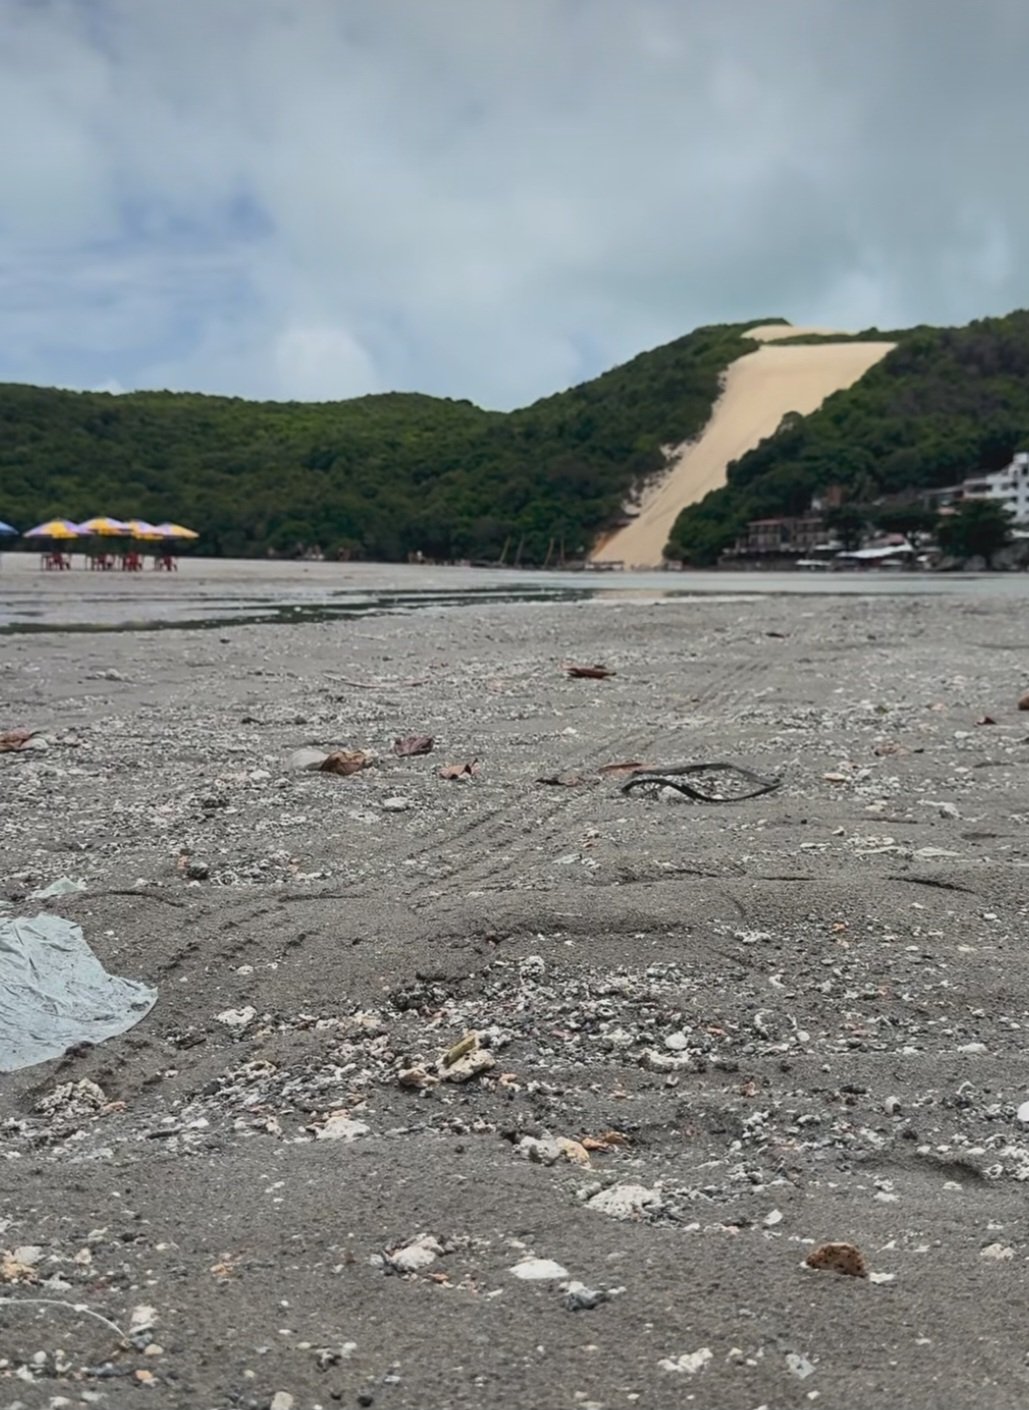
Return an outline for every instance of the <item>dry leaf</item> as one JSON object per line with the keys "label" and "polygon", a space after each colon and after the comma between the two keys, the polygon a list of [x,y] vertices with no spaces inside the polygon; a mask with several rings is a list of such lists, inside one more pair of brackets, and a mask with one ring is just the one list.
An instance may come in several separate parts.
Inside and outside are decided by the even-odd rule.
{"label": "dry leaf", "polygon": [[218,1280],[225,1280],[235,1275],[237,1259],[228,1254],[224,1254],[221,1261],[211,1267],[210,1271]]}
{"label": "dry leaf", "polygon": [[469,761],[471,762],[446,764],[439,769],[439,777],[443,779],[460,779],[474,777],[479,774],[479,766],[477,761]]}
{"label": "dry leaf", "polygon": [[355,750],[338,750],[329,754],[320,765],[318,771],[330,773],[342,776],[350,776],[366,768],[372,761],[372,756],[365,751]]}
{"label": "dry leaf", "polygon": [[611,669],[599,664],[590,666],[576,665],[570,665],[566,667],[567,673],[571,678],[606,679],[617,674]]}
{"label": "dry leaf", "polygon": [[395,739],[393,745],[394,754],[401,757],[415,756],[430,753],[434,746],[434,738],[427,735],[414,735],[407,737]]}
{"label": "dry leaf", "polygon": [[11,752],[23,750],[36,732],[25,728],[16,728],[0,734],[0,752]]}
{"label": "dry leaf", "polygon": [[557,1137],[557,1143],[565,1159],[572,1163],[582,1167],[591,1167],[590,1157],[584,1144],[571,1138]]}
{"label": "dry leaf", "polygon": [[654,766],[638,761],[627,761],[607,764],[599,767],[598,773],[607,776],[619,776],[648,770]]}
{"label": "dry leaf", "polygon": [[868,1269],[863,1255],[855,1245],[843,1242],[833,1242],[820,1245],[807,1255],[805,1262],[811,1269],[830,1271],[850,1276],[864,1278],[868,1276]]}
{"label": "dry leaf", "polygon": [[587,1151],[607,1152],[630,1144],[630,1137],[616,1130],[609,1130],[596,1137],[587,1136],[582,1138],[581,1145]]}

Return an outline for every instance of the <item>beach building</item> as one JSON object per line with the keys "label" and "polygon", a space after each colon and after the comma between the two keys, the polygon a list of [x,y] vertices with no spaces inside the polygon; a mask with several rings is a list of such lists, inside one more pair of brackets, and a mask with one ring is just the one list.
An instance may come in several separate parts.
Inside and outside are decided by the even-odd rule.
{"label": "beach building", "polygon": [[965,480],[960,490],[960,500],[989,499],[1001,504],[1010,511],[1014,522],[1020,525],[1029,525],[1029,452],[1021,451],[1016,454],[1008,466],[1001,470],[984,474]]}

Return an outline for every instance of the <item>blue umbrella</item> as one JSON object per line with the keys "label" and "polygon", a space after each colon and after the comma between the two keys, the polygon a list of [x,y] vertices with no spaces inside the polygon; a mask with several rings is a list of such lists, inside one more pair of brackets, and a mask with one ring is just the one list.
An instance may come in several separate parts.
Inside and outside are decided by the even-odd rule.
{"label": "blue umbrella", "polygon": [[17,536],[18,532],[14,527],[0,520],[0,535],[13,535]]}

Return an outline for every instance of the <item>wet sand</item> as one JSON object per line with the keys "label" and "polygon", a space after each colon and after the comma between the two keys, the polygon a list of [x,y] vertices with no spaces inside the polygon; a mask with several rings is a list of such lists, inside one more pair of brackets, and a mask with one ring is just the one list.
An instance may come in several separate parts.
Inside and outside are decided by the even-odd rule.
{"label": "wet sand", "polygon": [[[956,582],[940,595],[483,604],[302,624],[6,637],[0,657],[1,726],[39,728],[47,748],[0,755],[0,891],[13,915],[46,910],[77,920],[108,969],[158,986],[157,1008],[123,1038],[0,1078],[0,1249],[22,1250],[25,1271],[0,1289],[0,1402],[221,1407],[313,1406],[462,1407],[768,1406],[1021,1406],[1029,1394],[1023,1291],[1029,1139],[1015,1112],[1028,1097],[1029,742],[1016,702],[1028,679],[1021,578],[989,594]],[[785,779],[778,794],[725,806],[623,793],[601,765],[722,760]],[[379,763],[350,779],[296,770],[295,749],[375,749]],[[822,1240],[854,1241],[876,1277],[864,1280],[804,1269],[803,1257]],[[441,1054],[471,1030],[494,1063],[463,1085],[447,1080]],[[125,1327],[140,1306],[156,1319],[127,1352],[79,1303]],[[89,889],[59,902],[27,902],[27,892],[67,874]],[[395,758],[392,739],[417,732],[436,737],[432,755]],[[529,1256],[556,1262],[565,1275],[530,1282],[509,1271]],[[423,1233],[437,1240],[421,1269],[405,1273],[401,1250]],[[563,662],[606,662],[611,680],[569,680]],[[440,779],[439,764],[478,760],[480,774],[461,783]],[[576,1311],[573,1280],[606,1298]]]}

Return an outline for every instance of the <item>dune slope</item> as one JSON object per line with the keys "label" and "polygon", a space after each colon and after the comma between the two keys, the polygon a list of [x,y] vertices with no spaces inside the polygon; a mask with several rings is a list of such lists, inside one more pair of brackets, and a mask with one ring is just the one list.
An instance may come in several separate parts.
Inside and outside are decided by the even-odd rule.
{"label": "dune slope", "polygon": [[773,325],[750,330],[749,336],[770,344],[738,359],[727,370],[724,389],[705,430],[697,440],[682,448],[665,476],[646,494],[638,517],[599,545],[590,557],[596,562],[622,561],[627,567],[651,567],[659,565],[673,525],[680,511],[726,483],[726,466],[773,433],[786,413],[810,414],[831,394],[852,385],[895,346],[888,342],[849,342],[788,346],[771,346],[781,338],[827,330]]}

